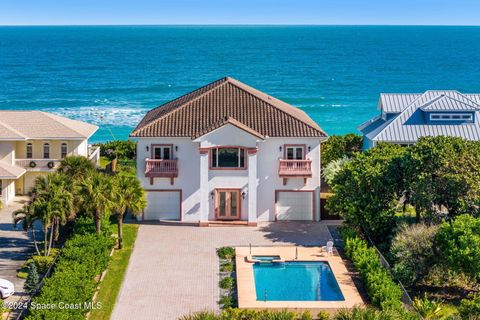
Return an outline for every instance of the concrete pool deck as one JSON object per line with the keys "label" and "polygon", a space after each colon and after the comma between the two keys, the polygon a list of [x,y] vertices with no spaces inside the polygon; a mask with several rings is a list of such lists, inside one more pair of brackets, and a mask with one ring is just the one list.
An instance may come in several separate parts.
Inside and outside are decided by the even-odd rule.
{"label": "concrete pool deck", "polygon": [[[254,247],[251,254],[249,247],[236,247],[236,269],[238,300],[239,308],[258,309],[292,309],[317,311],[324,310],[335,310],[341,308],[351,308],[357,305],[363,305],[364,303],[341,257],[335,251],[334,255],[328,255],[322,251],[321,247],[296,247],[292,246],[284,247]],[[250,255],[256,255],[274,256],[279,255],[283,261],[323,261],[328,262],[344,297],[345,301],[257,301],[256,296],[255,283],[253,269],[253,263],[247,261]]]}

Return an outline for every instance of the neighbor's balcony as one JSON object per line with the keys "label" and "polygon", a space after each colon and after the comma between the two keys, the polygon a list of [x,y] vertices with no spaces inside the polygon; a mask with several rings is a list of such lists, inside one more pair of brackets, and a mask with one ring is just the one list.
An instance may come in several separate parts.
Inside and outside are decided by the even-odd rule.
{"label": "neighbor's balcony", "polygon": [[173,178],[178,177],[178,160],[151,159],[146,158],[145,163],[146,165],[145,176],[151,178],[158,177]]}
{"label": "neighbor's balcony", "polygon": [[295,177],[301,177],[305,178],[312,177],[312,170],[311,168],[312,160],[289,160],[279,159],[279,176],[284,178]]}
{"label": "neighbor's balcony", "polygon": [[28,171],[50,171],[56,169],[59,165],[61,161],[61,159],[16,159],[16,165],[20,167],[24,168]]}

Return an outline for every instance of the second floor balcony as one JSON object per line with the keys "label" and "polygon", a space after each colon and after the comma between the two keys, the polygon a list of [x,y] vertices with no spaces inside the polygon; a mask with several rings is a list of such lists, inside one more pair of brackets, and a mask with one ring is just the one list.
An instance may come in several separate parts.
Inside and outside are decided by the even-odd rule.
{"label": "second floor balcony", "polygon": [[312,160],[289,160],[279,159],[279,168],[278,172],[280,177],[285,178],[298,177],[307,178],[312,177]]}
{"label": "second floor balcony", "polygon": [[28,171],[52,171],[56,169],[59,165],[61,161],[61,159],[37,159],[30,158],[26,159],[16,159],[16,165],[20,167],[24,168]]}
{"label": "second floor balcony", "polygon": [[145,176],[151,178],[157,178],[155,177],[164,178],[174,178],[178,177],[178,160],[162,159],[148,159],[148,157],[145,161],[146,168],[145,171]]}

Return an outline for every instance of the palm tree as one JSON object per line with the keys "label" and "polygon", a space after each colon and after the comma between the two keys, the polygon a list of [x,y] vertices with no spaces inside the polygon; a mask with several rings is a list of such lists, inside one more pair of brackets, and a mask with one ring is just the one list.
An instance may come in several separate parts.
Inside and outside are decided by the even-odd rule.
{"label": "palm tree", "polygon": [[134,176],[123,174],[117,174],[114,179],[114,193],[115,199],[114,203],[118,222],[118,248],[122,250],[123,236],[123,229],[122,227],[124,215],[128,209],[134,214],[136,214],[143,210],[146,206],[146,202],[145,193],[138,179]]}
{"label": "palm tree", "polygon": [[95,169],[94,164],[90,160],[83,156],[69,156],[62,160],[58,168],[58,172],[64,173],[71,177],[75,180],[80,178],[86,175]]}
{"label": "palm tree", "polygon": [[37,243],[34,227],[34,222],[40,219],[36,216],[35,216],[30,203],[26,203],[22,208],[17,210],[12,213],[13,222],[15,227],[21,221],[23,221],[23,229],[28,232],[30,230],[32,233],[32,237],[37,254],[37,256],[41,254]]}
{"label": "palm tree", "polygon": [[115,199],[114,194],[114,190],[111,177],[107,177],[105,174],[94,171],[90,171],[88,174],[80,179],[77,184],[77,194],[79,198],[80,204],[86,211],[94,216],[95,222],[96,233],[100,235],[101,229],[101,220],[105,213],[109,213],[115,206],[114,201]]}
{"label": "palm tree", "polygon": [[42,221],[44,233],[44,254],[49,256],[54,239],[58,240],[60,226],[64,224],[75,216],[74,211],[72,188],[70,179],[61,173],[52,173],[45,176],[41,176],[37,178],[33,190],[33,198],[30,205],[30,209],[33,215]]}

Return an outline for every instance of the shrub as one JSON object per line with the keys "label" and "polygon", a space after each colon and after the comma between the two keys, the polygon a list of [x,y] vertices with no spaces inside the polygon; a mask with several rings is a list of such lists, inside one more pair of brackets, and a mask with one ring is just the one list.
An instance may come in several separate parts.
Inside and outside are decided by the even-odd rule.
{"label": "shrub", "polygon": [[393,269],[395,276],[403,283],[408,286],[412,285],[423,279],[429,272],[431,268],[435,263],[434,241],[438,228],[437,226],[428,226],[424,224],[406,225],[401,225],[392,242],[391,252],[395,258],[396,262]]}
{"label": "shrub", "polygon": [[303,319],[297,317],[294,312],[284,310],[282,311],[273,311],[263,310],[259,311],[244,309],[234,309],[230,308],[223,311],[221,320],[290,320]]}
{"label": "shrub", "polygon": [[31,260],[32,263],[35,264],[36,268],[40,274],[45,274],[53,263],[55,258],[52,256],[42,256],[34,255]]}
{"label": "shrub", "polygon": [[327,141],[322,144],[321,149],[321,153],[322,165],[323,167],[327,166],[330,162],[336,160],[346,157],[350,158],[361,152],[362,148],[362,137],[351,133],[341,136],[337,135],[333,135],[329,137]]}
{"label": "shrub", "polygon": [[217,249],[217,254],[220,259],[232,259],[235,255],[235,249],[231,247],[222,247]]}
{"label": "shrub", "polygon": [[225,262],[227,263],[223,263],[220,267],[220,271],[223,272],[232,272],[233,270],[233,263],[231,262]]}
{"label": "shrub", "polygon": [[224,277],[219,283],[219,287],[223,289],[227,289],[229,290],[233,288],[234,286],[234,279],[231,277]]}
{"label": "shrub", "polygon": [[381,311],[370,307],[368,308],[355,307],[351,309],[342,309],[337,312],[333,318],[333,320],[419,320],[419,317],[415,314],[404,309],[390,309]]}
{"label": "shrub", "polygon": [[459,216],[451,222],[446,222],[442,223],[437,233],[436,240],[443,258],[441,261],[447,265],[450,269],[462,272],[476,280],[480,279],[480,217],[478,218],[466,214]]}
{"label": "shrub", "polygon": [[136,153],[136,144],[134,141],[126,140],[116,140],[114,141],[110,141],[103,144],[102,143],[96,144],[100,146],[100,152],[101,156],[109,157],[111,158],[113,154],[120,159],[135,159]]}
{"label": "shrub", "polygon": [[28,275],[26,280],[24,284],[24,288],[28,294],[34,294],[36,290],[39,283],[39,276],[37,270],[36,264],[34,263],[30,263],[28,269]]}
{"label": "shrub", "polygon": [[347,255],[352,261],[366,287],[367,292],[372,304],[385,310],[390,309],[400,309],[402,305],[401,301],[402,293],[401,288],[393,280],[389,273],[381,265],[375,249],[369,248],[366,242],[350,229],[340,229],[340,233],[345,243],[345,250]]}
{"label": "shrub", "polygon": [[423,318],[427,320],[432,319],[436,319],[442,316],[444,312],[444,306],[440,301],[436,300],[429,300],[426,293],[423,298],[416,297],[413,302],[414,307]]}
{"label": "shrub", "polygon": [[328,185],[332,185],[335,177],[340,171],[343,167],[350,159],[346,157],[344,157],[339,159],[331,161],[328,165],[326,165],[322,171],[323,178],[324,178]]}
{"label": "shrub", "polygon": [[204,311],[196,313],[195,313],[184,316],[183,316],[178,320],[221,320],[222,317],[218,315],[213,312],[209,311]]}
{"label": "shrub", "polygon": [[317,319],[320,320],[329,320],[330,318],[330,317],[329,313],[324,311],[320,311],[317,315]]}
{"label": "shrub", "polygon": [[458,309],[462,319],[479,320],[480,318],[480,293],[475,293],[477,294],[470,294],[468,298],[469,299],[464,299],[462,300]]}
{"label": "shrub", "polygon": [[[66,305],[71,304],[83,304],[91,301],[96,287],[95,277],[101,273],[107,266],[110,257],[109,255],[114,243],[112,238],[108,236],[92,234],[78,234],[67,240],[59,258],[58,259],[53,273],[50,278],[45,279],[39,295],[32,300],[32,304],[41,305],[53,304],[57,306],[60,301]],[[51,309],[31,308],[26,319],[78,319],[83,318],[88,310],[83,308],[77,308],[65,309],[55,308]]]}
{"label": "shrub", "polygon": [[229,295],[225,295],[220,298],[219,303],[224,308],[233,308],[234,306],[234,301],[233,297]]}
{"label": "shrub", "polygon": [[310,312],[308,311],[304,311],[303,314],[302,312],[298,318],[298,320],[313,320],[313,318]]}

